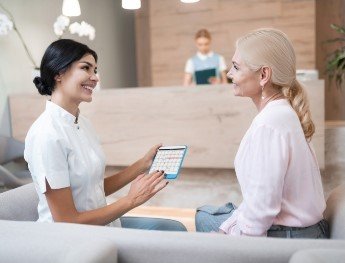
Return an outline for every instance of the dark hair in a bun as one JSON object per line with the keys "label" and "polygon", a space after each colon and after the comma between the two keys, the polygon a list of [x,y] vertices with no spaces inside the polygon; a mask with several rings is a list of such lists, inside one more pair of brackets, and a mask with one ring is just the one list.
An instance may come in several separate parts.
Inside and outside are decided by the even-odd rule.
{"label": "dark hair in a bun", "polygon": [[96,52],[91,49],[86,45],[70,39],[60,39],[50,44],[46,50],[42,59],[40,67],[40,77],[35,77],[33,81],[36,87],[41,95],[52,95],[55,87],[55,77],[60,74],[64,73],[69,68],[72,63],[81,59],[84,55],[89,54],[93,56],[97,63],[98,57]]}
{"label": "dark hair in a bun", "polygon": [[41,77],[36,76],[33,81],[33,82],[41,95],[50,95],[52,94],[52,90],[49,86],[45,84]]}

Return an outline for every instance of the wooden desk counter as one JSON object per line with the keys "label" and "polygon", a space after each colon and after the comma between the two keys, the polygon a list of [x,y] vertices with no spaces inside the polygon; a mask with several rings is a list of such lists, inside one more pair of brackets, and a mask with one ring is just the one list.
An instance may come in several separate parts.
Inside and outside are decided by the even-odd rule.
{"label": "wooden desk counter", "polygon": [[[91,120],[100,138],[107,157],[107,165],[128,165],[145,154],[148,149],[153,145],[161,142],[166,145],[185,144],[189,147],[184,166],[188,167],[209,168],[234,168],[234,158],[241,140],[257,112],[255,107],[249,98],[234,97],[231,85],[220,85],[218,86],[201,86],[188,88],[182,87],[167,87],[112,89],[98,91],[94,92],[93,103],[83,103],[80,108],[82,114]],[[46,98],[36,94],[14,94],[10,96],[10,106],[13,136],[19,140],[23,141],[30,126],[34,121],[44,110]],[[316,125],[316,132],[313,141],[320,167],[324,169],[324,80],[303,82],[309,97],[313,119]]]}

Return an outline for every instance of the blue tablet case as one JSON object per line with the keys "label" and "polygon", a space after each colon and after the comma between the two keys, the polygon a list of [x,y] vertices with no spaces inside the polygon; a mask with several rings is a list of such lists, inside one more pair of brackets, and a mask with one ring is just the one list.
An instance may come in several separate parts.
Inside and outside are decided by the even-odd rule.
{"label": "blue tablet case", "polygon": [[208,80],[211,77],[216,77],[216,69],[214,68],[210,68],[212,69],[208,69],[197,71],[195,71],[196,84],[210,84]]}
{"label": "blue tablet case", "polygon": [[[170,173],[166,171],[165,179],[175,179],[177,178],[181,167],[185,157],[187,150],[187,146],[183,145],[186,148],[182,148],[181,146],[180,150],[183,150],[184,150],[182,157],[180,160],[177,171],[174,173]],[[153,167],[155,163],[155,159],[154,159],[153,163],[150,169],[150,172],[152,172],[158,168],[154,167]],[[170,151],[179,150],[179,148],[176,148],[172,149],[167,149],[165,150]],[[166,145],[165,147],[167,147]]]}

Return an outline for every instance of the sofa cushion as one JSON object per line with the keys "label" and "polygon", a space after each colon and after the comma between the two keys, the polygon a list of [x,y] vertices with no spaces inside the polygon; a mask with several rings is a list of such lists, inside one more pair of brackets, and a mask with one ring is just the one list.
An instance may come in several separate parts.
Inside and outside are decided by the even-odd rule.
{"label": "sofa cushion", "polygon": [[290,260],[289,263],[335,263],[342,262],[345,258],[345,247],[343,250],[339,249],[311,249],[303,250],[299,251],[294,254],[293,255]]}
{"label": "sofa cushion", "polygon": [[[31,243],[31,237],[43,236],[48,241],[36,251],[25,250],[26,253],[40,253],[44,254],[46,249],[52,249],[52,255],[54,256],[63,251],[60,246],[69,251],[69,246],[78,245],[78,242],[102,240],[112,242],[116,246],[119,262],[130,263],[173,263],[190,262],[207,263],[211,262],[224,263],[233,262],[250,263],[254,262],[277,263],[287,263],[293,254],[299,250],[328,248],[337,249],[345,249],[345,240],[319,240],[303,239],[299,240],[255,237],[231,237],[214,233],[199,233],[177,232],[151,231],[118,228],[98,226],[92,226],[62,223],[15,222],[11,221],[0,221],[0,244],[10,242],[14,247],[19,236],[26,236],[21,239],[22,245],[26,241]],[[49,243],[53,238],[58,238],[62,242]],[[93,252],[85,250],[85,254]],[[19,246],[24,250],[26,246]],[[83,262],[82,259],[74,262]],[[81,253],[77,249],[75,253]],[[67,241],[71,237],[71,242]],[[65,245],[63,240],[67,240]]]}
{"label": "sofa cushion", "polygon": [[73,231],[73,227],[56,227],[52,224],[47,228],[42,227],[41,223],[33,222],[24,222],[0,221],[0,261],[16,263],[29,262],[43,263],[48,262],[70,262],[68,263],[82,262],[117,263],[117,250],[114,242],[105,237],[95,236],[86,238],[81,234]]}
{"label": "sofa cushion", "polygon": [[0,194],[0,220],[30,221],[36,221],[38,218],[37,206],[38,204],[38,197],[35,189],[33,183],[32,183],[10,190]]}
{"label": "sofa cushion", "polygon": [[326,220],[329,222],[330,226],[330,235],[331,239],[345,239],[345,184],[343,184],[332,190],[332,191],[328,199],[327,200],[327,207],[324,214]]}

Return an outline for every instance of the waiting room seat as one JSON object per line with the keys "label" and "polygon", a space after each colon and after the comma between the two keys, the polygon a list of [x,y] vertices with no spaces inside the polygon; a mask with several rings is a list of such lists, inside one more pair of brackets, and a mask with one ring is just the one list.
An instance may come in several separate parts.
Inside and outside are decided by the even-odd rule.
{"label": "waiting room seat", "polygon": [[0,134],[0,186],[4,186],[9,188],[13,188],[27,184],[32,182],[31,176],[26,163],[23,158],[24,148],[24,143],[21,142],[9,137],[1,136]]}

